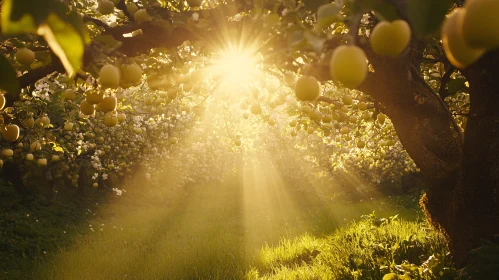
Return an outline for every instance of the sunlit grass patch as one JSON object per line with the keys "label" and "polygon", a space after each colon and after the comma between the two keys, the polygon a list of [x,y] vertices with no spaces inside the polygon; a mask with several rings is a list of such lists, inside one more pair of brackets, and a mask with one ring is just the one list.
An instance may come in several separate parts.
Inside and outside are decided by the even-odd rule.
{"label": "sunlit grass patch", "polygon": [[321,240],[306,234],[293,240],[285,239],[280,242],[278,246],[272,247],[266,245],[261,249],[260,256],[260,260],[263,267],[272,267],[298,265],[311,262],[313,258],[317,256],[320,252],[321,246],[325,246]]}
{"label": "sunlit grass patch", "polygon": [[247,277],[251,279],[381,279],[388,273],[395,273],[401,276],[406,274],[413,279],[453,279],[454,272],[444,238],[441,233],[434,230],[425,222],[411,222],[400,220],[395,217],[384,219],[378,219],[373,215],[369,215],[359,222],[354,222],[347,226],[339,229],[333,234],[327,237],[318,239],[305,235],[294,240],[283,240],[279,245],[272,248],[266,246],[262,248],[259,263],[248,272]]}

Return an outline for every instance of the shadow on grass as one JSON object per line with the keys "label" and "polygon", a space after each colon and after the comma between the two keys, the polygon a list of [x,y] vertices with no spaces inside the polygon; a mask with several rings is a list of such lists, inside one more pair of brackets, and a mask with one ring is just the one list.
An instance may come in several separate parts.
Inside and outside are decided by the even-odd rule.
{"label": "shadow on grass", "polygon": [[[386,202],[344,203],[334,202],[321,194],[314,188],[304,191],[280,180],[284,175],[261,166],[240,166],[236,176],[227,176],[223,182],[213,181],[201,184],[188,184],[173,190],[171,178],[165,175],[163,186],[151,186],[144,184],[144,179],[140,174],[131,182],[132,188],[122,197],[114,198],[91,211],[86,210],[86,205],[73,205],[61,200],[61,207],[48,206],[42,210],[26,205],[27,209],[37,212],[38,218],[44,210],[47,214],[41,220],[58,220],[53,223],[45,223],[30,230],[36,241],[32,244],[26,244],[26,251],[36,250],[21,267],[15,270],[17,274],[10,274],[8,279],[237,279],[244,278],[249,268],[259,260],[262,246],[278,244],[284,238],[292,238],[308,233],[314,236],[323,236],[332,232],[340,225],[374,210],[396,214],[398,210]],[[4,255],[5,263],[11,266],[7,271],[14,272],[15,262],[23,259],[20,255],[12,256]],[[16,232],[21,228],[14,222],[13,231],[6,234],[5,242],[11,236],[22,236],[27,234]],[[317,251],[304,252],[302,261],[314,259]],[[160,190],[172,199],[165,200],[153,197]],[[23,219],[24,209],[17,209],[18,217],[11,220]],[[25,224],[33,224],[32,219]],[[33,260],[37,263],[33,269]]]}

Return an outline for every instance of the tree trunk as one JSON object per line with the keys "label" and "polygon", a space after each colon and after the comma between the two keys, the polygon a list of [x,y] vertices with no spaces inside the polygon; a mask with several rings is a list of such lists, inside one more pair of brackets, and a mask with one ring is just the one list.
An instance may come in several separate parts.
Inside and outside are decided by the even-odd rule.
{"label": "tree trunk", "polygon": [[463,146],[461,138],[453,123],[452,117],[445,105],[426,83],[416,68],[406,59],[391,59],[387,58],[379,59],[370,58],[375,70],[361,86],[361,90],[374,98],[382,105],[381,109],[391,120],[402,144],[421,171],[427,182],[428,188],[426,193],[422,199],[422,204],[429,219],[434,225],[444,230],[451,239],[451,244],[454,230],[449,219],[453,210],[451,206],[453,203],[451,195],[457,184]]}
{"label": "tree trunk", "polygon": [[383,105],[382,111],[388,115],[392,121],[402,144],[420,169],[428,182],[428,189],[421,202],[430,221],[445,232],[448,237],[450,249],[458,268],[466,265],[468,252],[472,249],[480,246],[480,239],[492,239],[494,235],[499,233],[499,209],[498,200],[499,168],[499,101],[498,77],[499,53],[495,52],[486,56],[478,63],[463,72],[470,84],[471,106],[463,142],[453,122],[448,109],[419,75],[416,70],[402,60],[385,59],[376,61],[372,59],[375,71],[362,86],[361,90],[373,97]]}
{"label": "tree trunk", "polygon": [[466,260],[466,255],[469,250],[480,246],[480,239],[493,239],[494,234],[499,234],[499,205],[498,201],[499,171],[499,92],[498,77],[499,51],[488,54],[477,63],[463,72],[470,85],[470,109],[466,127],[463,150],[462,165],[458,183],[454,195],[452,223],[448,231],[451,241],[451,247],[458,266],[462,266]]}

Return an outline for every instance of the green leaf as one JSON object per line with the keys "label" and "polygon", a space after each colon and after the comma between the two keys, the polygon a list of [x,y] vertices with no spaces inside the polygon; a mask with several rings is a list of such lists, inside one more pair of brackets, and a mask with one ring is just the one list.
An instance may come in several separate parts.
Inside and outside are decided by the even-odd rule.
{"label": "green leaf", "polygon": [[6,95],[8,99],[16,100],[19,93],[20,89],[19,79],[18,81],[16,72],[11,66],[8,60],[4,56],[0,56],[0,73],[2,73],[0,76],[0,91],[4,91],[8,93]]}
{"label": "green leaf", "polygon": [[396,280],[398,279],[398,275],[395,273],[391,273],[384,275],[382,279],[383,280]]}
{"label": "green leaf", "polygon": [[2,32],[3,34],[12,35],[26,33],[34,33],[36,30],[36,25],[34,19],[32,15],[27,13],[21,13],[21,16],[13,19],[10,17],[15,13],[20,13],[15,9],[18,9],[18,5],[13,5],[13,0],[5,0],[2,4],[1,22]]}
{"label": "green leaf", "polygon": [[332,24],[340,19],[339,12],[341,11],[341,7],[333,3],[323,5],[319,7],[317,14],[317,24],[319,28],[323,28]]}
{"label": "green leaf", "polygon": [[88,44],[90,40],[86,27],[81,18],[75,11],[71,11],[67,5],[57,0],[5,0],[2,4],[1,22],[2,26],[2,32],[7,35],[15,35],[27,33],[36,33],[43,36],[55,54],[59,57],[67,72],[71,76],[75,73],[76,69],[81,66],[84,49],[84,44]]}
{"label": "green leaf", "polygon": [[363,0],[358,3],[366,10],[370,11],[373,10],[376,16],[379,20],[383,20],[392,21],[398,19],[399,17],[395,6],[388,1],[384,0]]}
{"label": "green leaf", "polygon": [[454,3],[452,0],[443,0],[439,1],[431,0],[409,0],[407,6],[407,10],[410,21],[413,28],[418,34],[430,34],[436,31],[437,29],[442,23],[446,15],[451,8]]}
{"label": "green leaf", "polygon": [[317,54],[322,52],[325,40],[321,38],[314,35],[313,33],[309,32],[305,32],[304,35],[305,38],[309,44]]}
{"label": "green leaf", "polygon": [[40,25],[38,29],[38,34],[44,37],[54,53],[59,57],[69,76],[73,76],[77,69],[81,67],[84,51],[84,41],[76,29],[70,24],[61,19],[57,14],[50,14],[45,22]]}

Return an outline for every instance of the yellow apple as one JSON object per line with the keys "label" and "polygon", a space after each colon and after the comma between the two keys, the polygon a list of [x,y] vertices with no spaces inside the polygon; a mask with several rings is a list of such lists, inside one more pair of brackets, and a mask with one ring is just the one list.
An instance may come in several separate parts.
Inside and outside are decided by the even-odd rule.
{"label": "yellow apple", "polygon": [[40,142],[39,141],[35,141],[31,143],[30,146],[31,151],[37,151],[41,150],[42,146]]}
{"label": "yellow apple", "polygon": [[3,157],[12,157],[14,153],[12,149],[3,149],[1,153]]}
{"label": "yellow apple", "polygon": [[118,121],[117,116],[114,114],[106,114],[104,118],[104,124],[108,127],[113,127],[117,125]]}
{"label": "yellow apple", "polygon": [[371,115],[370,113],[366,111],[367,112],[363,112],[362,117],[363,120],[367,120],[366,121],[371,119]]}
{"label": "yellow apple", "polygon": [[5,126],[1,129],[1,133],[4,140],[11,142],[16,141],[19,137],[20,130],[18,126],[14,124],[10,124]]}
{"label": "yellow apple", "polygon": [[141,67],[135,63],[131,64],[121,66],[121,75],[124,82],[134,85],[136,85],[141,82],[142,74],[143,72]]}
{"label": "yellow apple", "polygon": [[118,118],[118,122],[123,123],[126,119],[126,114],[122,113],[119,113],[117,117]]}
{"label": "yellow apple", "polygon": [[383,124],[385,121],[386,117],[383,113],[379,113],[377,116],[377,121],[381,124]]}
{"label": "yellow apple", "polygon": [[63,93],[63,98],[67,99],[68,100],[74,100],[76,97],[75,91],[72,89],[66,89]]}
{"label": "yellow apple", "polygon": [[364,148],[366,144],[364,141],[360,140],[357,142],[357,147],[360,149]]}
{"label": "yellow apple", "polygon": [[241,142],[242,144],[241,139],[235,139],[234,142],[236,146],[241,146]]}
{"label": "yellow apple", "polygon": [[51,160],[55,162],[60,161],[60,156],[58,155],[52,155],[52,156]]}
{"label": "yellow apple", "polygon": [[318,110],[312,110],[309,114],[309,118],[314,121],[317,121],[321,119],[322,115]]}
{"label": "yellow apple", "polygon": [[377,24],[372,31],[370,37],[370,41],[373,51],[379,54],[394,57],[399,55],[406,48],[409,43],[411,39],[411,30],[409,25],[406,21],[402,20],[396,20],[392,22],[382,21]]}
{"label": "yellow apple", "polygon": [[347,127],[345,126],[341,128],[340,131],[341,134],[345,134],[349,133],[350,129]]}
{"label": "yellow apple", "polygon": [[33,128],[35,123],[35,121],[33,117],[30,117],[24,120],[24,126],[27,128]]}
{"label": "yellow apple", "polygon": [[356,46],[351,46],[343,45],[336,48],[333,52],[330,63],[330,72],[333,80],[337,81],[350,88],[355,88],[362,83],[366,76],[368,71],[367,59],[363,50]]}
{"label": "yellow apple", "polygon": [[497,16],[499,9],[499,1],[495,0],[467,0],[464,5],[464,9],[466,9],[463,20],[463,37],[471,48],[483,48],[489,50],[491,50],[499,47],[499,19]]}
{"label": "yellow apple", "polygon": [[358,109],[362,111],[367,109],[367,103],[362,101],[358,104]]}
{"label": "yellow apple", "polygon": [[107,96],[109,97],[105,97],[99,104],[103,112],[108,112],[113,111],[116,109],[117,105],[117,98],[114,96]]}
{"label": "yellow apple", "polygon": [[481,49],[471,48],[466,42],[462,32],[463,20],[466,13],[466,10],[462,8],[456,8],[444,22],[442,29],[442,42],[445,53],[450,62],[457,68],[464,68],[470,65],[480,58],[484,53],[486,49]]}
{"label": "yellow apple", "polygon": [[108,0],[100,0],[98,3],[98,11],[103,15],[107,15],[113,13],[115,8],[114,3]]}
{"label": "yellow apple", "polygon": [[138,8],[136,4],[132,2],[130,2],[126,4],[127,12],[128,10],[129,14],[133,16],[135,13],[136,11],[137,13]]}
{"label": "yellow apple", "polygon": [[0,94],[0,110],[3,109],[6,103],[6,99],[4,95],[2,94]]}
{"label": "yellow apple", "polygon": [[305,101],[312,101],[318,98],[318,97],[320,93],[320,85],[316,78],[313,76],[301,76],[296,80],[295,87],[295,93],[298,100]]}
{"label": "yellow apple", "polygon": [[35,53],[29,49],[27,48],[19,48],[15,54],[15,59],[21,64],[27,66],[31,65],[35,60]]}
{"label": "yellow apple", "polygon": [[86,92],[86,97],[85,99],[88,103],[93,105],[96,104],[101,103],[104,98],[104,91],[98,90],[90,90]]}
{"label": "yellow apple", "polygon": [[115,66],[110,64],[107,64],[100,69],[99,76],[99,84],[104,88],[117,88],[119,84],[120,80],[120,73],[119,69]]}
{"label": "yellow apple", "polygon": [[34,160],[34,155],[30,153],[26,154],[26,159],[27,161],[31,161]]}
{"label": "yellow apple", "polygon": [[42,166],[47,166],[47,159],[45,158],[39,158],[37,161],[37,165]]}
{"label": "yellow apple", "polygon": [[259,103],[255,102],[251,105],[250,112],[251,110],[251,113],[256,115],[261,113],[262,111],[261,105]]}
{"label": "yellow apple", "polygon": [[64,130],[67,131],[71,131],[73,127],[73,123],[71,122],[66,122],[64,125]]}
{"label": "yellow apple", "polygon": [[342,97],[342,101],[344,105],[352,105],[353,99],[351,95],[350,94],[346,94]]}
{"label": "yellow apple", "polygon": [[140,23],[150,21],[152,20],[151,16],[148,14],[146,9],[138,9],[134,14],[134,18],[135,22]]}
{"label": "yellow apple", "polygon": [[40,119],[42,126],[47,127],[50,125],[50,118],[48,116],[44,116],[40,118]]}
{"label": "yellow apple", "polygon": [[80,104],[80,111],[85,115],[91,115],[95,113],[95,106],[87,101],[88,100],[83,100]]}

